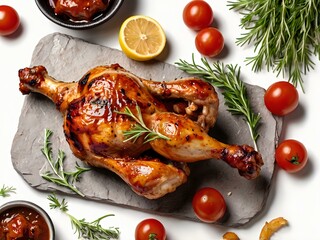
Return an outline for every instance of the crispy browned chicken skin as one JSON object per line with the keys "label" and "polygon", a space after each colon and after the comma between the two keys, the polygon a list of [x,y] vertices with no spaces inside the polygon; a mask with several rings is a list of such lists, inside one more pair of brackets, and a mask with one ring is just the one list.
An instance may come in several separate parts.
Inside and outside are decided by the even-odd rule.
{"label": "crispy browned chicken skin", "polygon": [[[20,83],[20,90],[24,95],[34,91],[45,95],[55,103],[57,108],[64,116],[64,130],[66,138],[75,156],[93,166],[106,168],[118,174],[123,180],[129,184],[136,193],[151,199],[158,198],[172,191],[185,182],[189,173],[187,163],[215,158],[227,162],[230,166],[238,169],[240,174],[249,180],[258,177],[263,162],[260,154],[251,147],[246,145],[239,146],[222,143],[206,134],[216,121],[219,102],[214,88],[209,84],[199,79],[193,78],[180,79],[167,82],[157,82],[140,78],[122,68],[117,64],[109,66],[99,66],[90,70],[77,82],[69,83],[58,81],[48,75],[47,70],[43,66],[21,69],[19,73]],[[136,116],[137,112],[136,106],[140,107],[143,120],[147,127],[166,136],[170,140],[158,139],[145,143],[144,136],[140,137],[135,141],[126,141],[125,132],[130,130],[136,123],[133,118],[119,113],[124,111],[127,106]],[[152,155],[146,155],[151,150],[156,152],[159,157]]]}

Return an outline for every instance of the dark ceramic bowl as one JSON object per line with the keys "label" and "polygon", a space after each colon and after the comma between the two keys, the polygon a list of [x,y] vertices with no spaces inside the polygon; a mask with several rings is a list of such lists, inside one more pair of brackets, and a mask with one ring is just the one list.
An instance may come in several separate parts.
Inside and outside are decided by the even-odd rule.
{"label": "dark ceramic bowl", "polygon": [[119,9],[121,6],[124,0],[111,0],[107,9],[104,11],[98,14],[90,21],[73,21],[65,17],[54,14],[54,10],[50,4],[50,0],[35,0],[36,3],[41,12],[50,20],[55,23],[61,26],[71,29],[86,29],[95,27],[107,21],[113,17]]}
{"label": "dark ceramic bowl", "polygon": [[[43,218],[45,225],[47,225],[49,234],[48,235],[48,240],[54,240],[55,238],[55,233],[54,226],[51,219],[47,213],[39,206],[31,202],[22,200],[16,200],[14,201],[8,202],[0,206],[0,213],[1,219],[3,215],[7,217],[22,208],[27,209],[32,209],[31,210],[31,212],[36,213]],[[28,211],[30,214],[29,210]]]}

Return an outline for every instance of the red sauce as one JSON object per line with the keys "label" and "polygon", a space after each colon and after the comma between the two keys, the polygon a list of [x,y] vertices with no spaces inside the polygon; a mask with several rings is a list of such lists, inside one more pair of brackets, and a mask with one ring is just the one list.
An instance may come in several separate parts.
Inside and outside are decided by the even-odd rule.
{"label": "red sauce", "polygon": [[39,213],[32,209],[25,207],[17,207],[9,209],[0,215],[0,240],[49,240],[50,235],[48,227],[43,217]]}
{"label": "red sauce", "polygon": [[49,0],[51,6],[53,7],[56,14],[69,17],[71,21],[89,21],[91,20],[99,13],[106,10],[109,4],[109,0]]}

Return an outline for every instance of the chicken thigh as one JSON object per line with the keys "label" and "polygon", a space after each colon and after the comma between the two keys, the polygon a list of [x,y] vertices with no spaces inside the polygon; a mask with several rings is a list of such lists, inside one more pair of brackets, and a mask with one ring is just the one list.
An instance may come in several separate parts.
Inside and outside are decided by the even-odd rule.
{"label": "chicken thigh", "polygon": [[[246,145],[229,145],[218,141],[207,134],[208,130],[214,125],[217,117],[219,100],[213,86],[198,78],[187,78],[165,82],[158,82],[140,78],[127,71],[117,64],[109,66],[99,66],[89,70],[78,82],[66,82],[58,81],[49,76],[44,66],[37,66],[19,70],[20,83],[19,88],[24,95],[33,92],[41,93],[51,99],[64,117],[63,127],[67,142],[75,156],[90,165],[109,169],[121,177],[138,194],[150,199],[159,198],[173,191],[187,180],[189,172],[188,163],[198,161],[212,159],[223,160],[232,167],[237,168],[240,174],[248,179],[255,179],[259,174],[263,161],[260,154],[251,147]],[[165,137],[146,141],[146,133],[142,133],[139,137],[129,140],[126,134],[137,125],[137,121],[131,116],[123,114],[128,108],[135,117],[140,115],[143,122],[147,128]]]}

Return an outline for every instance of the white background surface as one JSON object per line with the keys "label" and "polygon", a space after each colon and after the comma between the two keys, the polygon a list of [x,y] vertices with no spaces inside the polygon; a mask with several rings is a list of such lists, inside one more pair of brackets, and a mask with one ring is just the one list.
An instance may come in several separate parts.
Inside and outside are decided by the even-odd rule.
{"label": "white background surface", "polygon": [[[182,21],[182,10],[189,0],[126,0],[117,15],[110,21],[94,29],[82,31],[70,30],[58,26],[46,19],[38,9],[34,1],[26,0],[2,0],[0,4],[12,5],[19,12],[21,19],[21,28],[17,34],[9,37],[0,37],[0,78],[2,89],[0,96],[1,109],[0,128],[1,143],[0,148],[0,185],[13,186],[17,188],[16,193],[7,198],[0,197],[0,205],[11,200],[22,199],[35,202],[48,211],[56,227],[56,240],[70,240],[78,238],[72,229],[68,218],[57,210],[50,210],[46,194],[31,188],[12,167],[10,152],[12,142],[17,126],[24,97],[18,90],[18,78],[17,73],[20,68],[29,66],[33,50],[40,39],[49,33],[60,32],[83,38],[88,41],[110,47],[120,49],[117,38],[121,23],[129,16],[139,14],[147,15],[156,19],[164,28],[167,38],[167,45],[165,53],[159,59],[172,64],[180,59],[191,61],[191,54],[195,53],[197,61],[200,57],[195,48],[194,43],[195,33],[187,28]],[[168,240],[220,239],[226,231],[235,231],[242,240],[257,240],[261,229],[265,222],[280,216],[285,217],[289,222],[289,226],[282,229],[271,238],[274,240],[278,239],[297,240],[306,239],[313,240],[320,239],[317,233],[319,223],[318,218],[320,213],[319,184],[320,180],[319,169],[319,120],[320,84],[319,80],[320,66],[319,60],[315,59],[317,67],[305,77],[305,95],[299,88],[300,102],[298,109],[293,113],[285,118],[285,122],[282,139],[294,138],[304,143],[309,153],[309,163],[303,171],[297,174],[289,174],[281,170],[276,170],[267,204],[263,211],[247,225],[239,229],[234,229],[208,224],[198,223],[159,216],[71,197],[65,197],[69,204],[69,212],[80,219],[93,220],[107,213],[115,213],[114,217],[110,218],[102,224],[119,227],[121,232],[120,240],[133,240],[135,227],[144,218],[153,217],[162,221],[167,230]],[[271,72],[252,73],[251,66],[245,66],[244,58],[251,55],[253,49],[249,47],[239,47],[234,44],[235,40],[242,31],[239,26],[240,15],[228,9],[225,1],[208,1],[212,7],[215,15],[215,24],[222,32],[225,38],[225,50],[220,60],[226,63],[240,64],[242,72],[242,77],[245,82],[259,85],[266,88],[272,83],[284,79]]]}

